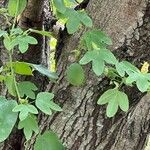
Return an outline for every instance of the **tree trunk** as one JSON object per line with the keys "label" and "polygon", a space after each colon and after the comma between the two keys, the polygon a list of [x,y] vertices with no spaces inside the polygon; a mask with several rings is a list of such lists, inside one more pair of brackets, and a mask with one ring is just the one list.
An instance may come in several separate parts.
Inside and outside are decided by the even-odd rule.
{"label": "tree trunk", "polygon": [[[79,32],[69,37],[64,30],[60,35],[59,44],[57,47],[58,62],[59,84],[55,85],[51,83],[48,85],[47,90],[55,93],[55,100],[61,104],[64,111],[53,115],[53,116],[48,117],[42,114],[39,117],[41,133],[48,129],[51,129],[57,133],[68,150],[144,150],[147,142],[148,136],[150,132],[150,96],[139,93],[136,88],[122,88],[129,95],[130,103],[130,109],[127,114],[120,112],[112,119],[110,119],[105,116],[105,106],[98,106],[96,103],[100,95],[110,87],[108,79],[103,77],[99,78],[96,77],[91,70],[91,66],[85,67],[86,77],[86,84],[80,87],[75,87],[68,84],[65,78],[65,71],[68,65],[72,63],[73,59],[65,54],[70,52],[78,46],[79,40],[82,34],[88,30],[86,28],[82,28]],[[94,27],[99,28],[106,32],[113,40],[113,45],[111,48],[121,60],[125,59],[129,60],[138,66],[144,61],[149,61],[150,56],[150,44],[149,46],[150,38],[149,39],[150,31],[150,2],[146,0],[89,0],[88,5],[82,5],[88,11],[94,22]],[[27,144],[27,149],[33,150],[33,146],[36,135]]]}

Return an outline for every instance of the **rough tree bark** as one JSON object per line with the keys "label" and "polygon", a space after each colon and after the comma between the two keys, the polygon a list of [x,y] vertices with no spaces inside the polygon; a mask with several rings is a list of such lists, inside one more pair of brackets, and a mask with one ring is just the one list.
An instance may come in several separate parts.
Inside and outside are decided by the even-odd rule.
{"label": "rough tree bark", "polygon": [[[51,129],[57,133],[63,142],[67,149],[72,150],[144,150],[150,131],[150,96],[139,93],[136,88],[124,88],[124,91],[129,95],[130,103],[130,108],[129,112],[125,114],[120,112],[112,119],[108,119],[105,115],[105,107],[98,106],[96,102],[98,98],[104,91],[110,87],[108,78],[97,78],[91,71],[91,66],[85,67],[87,77],[85,86],[79,87],[74,87],[68,84],[65,78],[65,71],[68,65],[73,61],[72,57],[64,55],[77,47],[80,37],[88,29],[82,28],[79,32],[69,37],[65,32],[61,33],[60,41],[58,47],[58,72],[60,77],[59,84],[55,85],[50,83],[47,87],[47,91],[53,91],[56,96],[55,98],[63,107],[64,112],[55,114],[53,116],[49,117],[42,115],[39,116],[41,133],[47,129]],[[94,22],[94,27],[99,28],[107,32],[114,42],[112,48],[120,60],[121,59],[127,59],[139,66],[144,61],[149,61],[150,56],[150,44],[149,46],[150,38],[150,4],[149,0],[89,0],[89,2],[85,0],[88,4],[81,5],[88,11]],[[33,150],[33,145],[35,141],[35,135],[27,145],[27,149]]]}

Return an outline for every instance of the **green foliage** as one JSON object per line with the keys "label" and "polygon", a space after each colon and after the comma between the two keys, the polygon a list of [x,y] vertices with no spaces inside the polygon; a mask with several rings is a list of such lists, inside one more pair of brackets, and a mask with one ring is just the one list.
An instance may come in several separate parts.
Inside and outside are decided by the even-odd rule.
{"label": "green foliage", "polygon": [[37,44],[38,42],[34,37],[26,35],[24,36],[23,34],[22,36],[18,36],[16,39],[17,43],[18,46],[19,44],[19,50],[21,53],[25,53],[28,49],[29,48],[29,44]]}
{"label": "green foliage", "polygon": [[29,116],[25,118],[27,119],[23,119],[25,120],[19,122],[18,129],[23,129],[23,131],[25,135],[26,140],[32,139],[31,138],[31,137],[34,131],[37,135],[39,132],[39,130],[37,121],[36,117],[32,115],[27,115]]}
{"label": "green foliage", "polygon": [[[0,97],[0,143],[7,139],[13,128],[16,123],[17,118],[19,113],[19,120],[18,129],[23,129],[26,140],[30,140],[34,131],[37,135],[39,133],[38,124],[36,116],[38,113],[38,109],[48,115],[51,115],[53,111],[63,111],[60,106],[53,102],[54,94],[47,92],[37,92],[38,90],[37,86],[33,83],[29,81],[18,81],[20,75],[34,77],[34,72],[36,71],[52,80],[57,80],[59,76],[55,72],[56,68],[55,53],[54,51],[53,58],[54,62],[51,67],[54,72],[52,72],[47,68],[39,64],[33,64],[26,62],[13,61],[13,56],[16,51],[23,54],[27,52],[30,45],[38,44],[38,41],[30,33],[34,33],[49,37],[53,36],[53,32],[41,31],[33,29],[23,30],[20,28],[15,28],[15,24],[19,15],[23,12],[27,4],[27,0],[9,0],[8,6],[8,10],[4,8],[0,8],[0,14],[4,16],[8,25],[12,27],[6,31],[0,30],[0,37],[2,38],[4,46],[6,50],[6,54],[8,54],[9,62],[4,62],[4,66],[0,66],[0,82],[5,84],[9,94],[14,97],[15,100],[7,100],[3,97]],[[129,108],[129,103],[128,96],[123,92],[121,92],[122,85],[132,86],[136,85],[141,92],[146,92],[150,90],[150,74],[148,71],[149,64],[145,63],[140,70],[127,61],[123,61],[119,62],[111,51],[106,47],[112,44],[112,40],[103,32],[97,29],[93,29],[93,30],[86,32],[81,39],[79,49],[71,51],[77,51],[78,56],[74,57],[79,60],[79,64],[76,62],[72,64],[67,68],[66,75],[67,80],[73,85],[78,86],[82,85],[85,80],[85,76],[84,71],[81,65],[85,65],[91,63],[92,69],[97,76],[103,75],[108,77],[116,86],[114,89],[109,89],[101,95],[97,102],[98,105],[103,105],[108,104],[106,110],[106,115],[109,117],[113,117],[117,112],[119,108],[126,113]],[[91,19],[84,10],[79,10],[73,9],[83,0],[53,0],[52,3],[54,12],[59,22],[63,22],[66,27],[69,34],[75,33],[81,25],[91,28],[92,26],[92,21]],[[34,148],[36,150],[46,149],[51,150],[64,150],[63,146],[56,135],[50,131],[38,136]],[[8,18],[9,16],[14,17],[14,22],[11,26]],[[56,42],[52,44],[56,47]],[[80,52],[81,49],[86,51]]]}
{"label": "green foliage", "polygon": [[0,82],[4,81],[5,80],[5,76],[1,75],[0,76]]}
{"label": "green foliage", "polygon": [[109,117],[113,117],[116,113],[118,109],[118,107],[122,108],[120,109],[126,112],[128,111],[129,107],[129,103],[128,98],[126,94],[122,92],[117,89],[111,89],[109,90],[108,90],[99,98],[97,103],[100,105],[102,105],[108,103],[106,111],[106,115]]}
{"label": "green foliage", "polygon": [[69,9],[67,8],[64,14],[64,17],[67,18],[66,26],[69,34],[72,34],[77,31],[81,23],[88,27],[92,27],[92,21],[89,16],[88,17],[85,11],[76,11],[72,9]]}
{"label": "green foliage", "polygon": [[28,117],[30,113],[31,114],[38,114],[38,111],[35,106],[28,104],[20,104],[18,105],[13,108],[13,112],[20,112],[19,114],[19,118],[21,122],[22,121]]}
{"label": "green foliage", "polygon": [[43,112],[48,115],[51,115],[52,114],[52,110],[58,111],[62,111],[61,107],[60,107],[51,100],[54,98],[54,94],[46,92],[40,92],[42,93],[38,93],[36,100],[36,103],[35,103],[38,108]]}
{"label": "green foliage", "polygon": [[8,90],[9,94],[10,94],[15,97],[16,95],[16,89],[14,88],[15,86],[14,77],[11,75],[7,75],[5,79],[5,84]]}
{"label": "green foliage", "polygon": [[85,43],[86,47],[87,45],[88,50],[92,50],[93,48],[93,44],[97,46],[99,48],[104,48],[108,45],[112,45],[112,40],[103,32],[99,30],[93,30],[88,32],[87,32],[83,35],[82,39]]}
{"label": "green foliage", "polygon": [[78,86],[83,84],[85,78],[84,71],[82,68],[82,66],[77,63],[74,63],[70,65],[67,70],[67,76],[66,76],[68,81],[73,85]]}
{"label": "green foliage", "polygon": [[27,0],[9,0],[8,7],[9,14],[14,17],[15,16],[17,16],[22,13],[25,8],[27,4]]}
{"label": "green foliage", "polygon": [[41,65],[31,64],[30,64],[33,68],[42,74],[46,76],[51,79],[55,79],[54,80],[58,79],[58,75],[54,72],[49,71],[48,69]]}
{"label": "green foliage", "polygon": [[10,51],[10,50],[14,49],[15,46],[18,46],[18,50],[22,53],[24,53],[28,50],[29,44],[33,44],[33,45],[38,43],[38,42],[34,37],[30,36],[29,36],[27,32],[23,32],[21,29],[17,28],[16,29],[12,29],[10,32],[10,34],[8,33],[3,33],[4,40],[3,41],[5,48]]}
{"label": "green foliage", "polygon": [[25,81],[18,83],[18,87],[21,98],[22,97],[26,96],[32,99],[35,99],[35,93],[34,92],[38,90],[38,89],[35,84],[29,81]]}
{"label": "green foliage", "polygon": [[12,111],[12,110],[16,105],[17,104],[16,101],[12,100],[7,100],[3,97],[0,97],[0,142],[2,142],[7,139],[13,128],[16,122],[18,114],[13,112]]}
{"label": "green foliage", "polygon": [[66,9],[65,4],[63,0],[54,0],[53,2],[55,6],[56,7],[58,12],[63,13],[61,14],[65,13]]}
{"label": "green foliage", "polygon": [[97,76],[100,76],[104,71],[105,66],[105,62],[110,63],[108,64],[113,64],[117,62],[117,61],[113,54],[108,50],[104,48],[102,49],[96,49],[91,51],[87,51],[83,57],[80,61],[80,64],[84,65],[92,61],[92,68],[94,72]]}
{"label": "green foliage", "polygon": [[14,68],[15,73],[22,75],[34,75],[32,73],[32,69],[30,65],[24,62],[13,62],[13,64],[12,64]]}
{"label": "green foliage", "polygon": [[3,35],[7,34],[7,32],[2,30],[0,30],[0,37],[5,36]]}
{"label": "green foliage", "polygon": [[120,76],[123,77],[125,76],[125,72],[126,73],[129,75],[134,72],[136,72],[140,73],[139,69],[135,67],[135,66],[130,63],[126,61],[121,61],[123,62],[118,62],[116,65],[116,69]]}
{"label": "green foliage", "polygon": [[[84,10],[79,10],[77,11],[73,9],[75,8],[71,8],[65,5],[68,5],[68,2],[63,0],[53,0],[53,3],[56,9],[57,15],[58,18],[62,20],[66,23],[67,30],[69,34],[72,34],[77,31],[81,24],[82,24],[88,27],[92,27],[92,21],[91,19]],[[71,6],[70,4],[69,6]]]}
{"label": "green foliage", "polygon": [[150,86],[150,74],[149,73],[145,74],[135,72],[133,73],[132,73],[128,76],[126,80],[126,84],[132,84],[134,81],[136,83],[137,87],[141,92],[145,92],[148,91],[148,90]]}
{"label": "green foliage", "polygon": [[[18,129],[23,129],[26,140],[30,140],[34,131],[37,135],[39,131],[37,119],[35,115],[39,113],[35,106],[30,104],[31,99],[36,101],[37,106],[45,112],[48,105],[49,112],[52,114],[52,110],[57,111],[62,111],[61,107],[60,107],[55,103],[51,100],[51,97],[47,96],[49,92],[35,93],[38,89],[35,84],[29,81],[24,81],[20,82],[17,81],[17,77],[21,75],[28,76],[34,76],[33,72],[35,70],[51,79],[55,80],[59,78],[56,73],[51,72],[46,68],[41,65],[33,64],[25,62],[21,62],[17,61],[13,62],[13,55],[17,50],[22,53],[27,52],[30,44],[33,45],[38,44],[38,41],[33,37],[29,34],[32,32],[46,36],[51,37],[52,33],[45,31],[40,31],[33,29],[23,30],[20,28],[15,28],[15,24],[18,16],[22,13],[27,4],[27,0],[9,0],[8,6],[8,10],[9,14],[4,14],[7,13],[7,9],[0,9],[0,14],[3,13],[7,20],[8,15],[14,17],[14,23],[11,29],[4,31],[0,30],[0,37],[2,38],[4,46],[6,50],[6,54],[8,54],[9,62],[4,62],[5,65],[0,67],[0,82],[5,84],[10,95],[12,95],[17,100],[9,100],[9,101],[2,97],[0,97],[0,143],[7,139],[13,128],[16,123],[17,118],[19,113],[19,120]],[[49,93],[53,98],[53,94]],[[37,100],[36,97],[36,93],[37,95]]]}
{"label": "green foliage", "polygon": [[46,131],[43,135],[39,135],[37,138],[36,142],[34,146],[34,150],[44,150],[42,149],[47,150],[65,150],[64,146],[63,146],[55,133],[51,131]]}
{"label": "green foliage", "polygon": [[9,34],[5,35],[4,36],[4,40],[3,41],[5,48],[9,51],[15,47],[18,43],[15,38],[12,38],[7,35]]}
{"label": "green foliage", "polygon": [[41,31],[33,29],[29,29],[31,32],[40,34],[44,36],[51,37],[54,35],[50,32],[45,31]]}
{"label": "green foliage", "polygon": [[95,74],[98,76],[102,75],[103,71],[104,73],[105,63],[111,64],[113,65],[118,63],[117,59],[115,57],[112,52],[107,49],[106,47],[107,45],[111,45],[112,43],[111,39],[104,33],[98,30],[95,30],[88,32],[83,35],[82,40],[86,46],[88,50],[84,55],[80,61],[80,64],[84,65],[90,62],[92,62],[92,68]]}

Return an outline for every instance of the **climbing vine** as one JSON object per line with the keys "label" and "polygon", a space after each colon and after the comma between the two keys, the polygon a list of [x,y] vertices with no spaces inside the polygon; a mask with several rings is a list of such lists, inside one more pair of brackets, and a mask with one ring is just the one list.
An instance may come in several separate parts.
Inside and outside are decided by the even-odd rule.
{"label": "climbing vine", "polygon": [[[27,52],[30,45],[35,45],[39,42],[30,34],[33,33],[40,34],[43,36],[47,36],[53,38],[54,42],[51,43],[55,50],[57,40],[53,37],[53,33],[45,31],[41,31],[33,29],[24,30],[16,26],[17,17],[23,12],[27,4],[27,0],[9,0],[8,8],[1,8],[0,13],[4,18],[9,27],[8,31],[0,30],[0,36],[3,42],[8,58],[8,62],[4,62],[4,65],[0,67],[0,81],[6,86],[8,93],[14,98],[8,99],[2,96],[0,98],[0,142],[4,142],[8,137],[16,123],[18,127],[18,129],[23,129],[23,132],[27,141],[30,140],[33,134],[39,134],[35,144],[35,150],[41,150],[44,142],[48,147],[52,147],[51,150],[55,147],[56,150],[64,149],[64,146],[60,142],[57,136],[51,131],[47,131],[41,136],[39,132],[39,127],[37,119],[38,114],[40,111],[48,115],[52,115],[52,113],[57,111],[60,112],[64,110],[61,107],[53,101],[54,97],[54,94],[50,92],[41,92],[37,93],[38,89],[37,87],[38,83],[33,83],[30,81],[19,81],[17,76],[34,76],[34,71],[37,71],[51,80],[55,81],[59,78],[56,72],[57,68],[55,60],[52,61],[50,69],[38,64],[33,64],[17,60],[18,61],[13,60],[13,56],[16,52],[22,54]],[[111,84],[112,82],[115,88],[110,89],[103,93],[97,101],[97,105],[102,105],[107,104],[106,113],[107,117],[113,117],[117,112],[119,108],[126,113],[129,108],[129,103],[128,96],[122,90],[122,86],[136,86],[142,92],[148,92],[150,88],[150,74],[148,70],[149,65],[146,61],[141,68],[141,70],[136,67],[127,61],[119,61],[109,49],[108,46],[112,44],[112,40],[103,32],[99,29],[93,29],[92,20],[87,14],[85,10],[79,10],[73,9],[82,1],[66,0],[54,0],[51,1],[53,13],[59,22],[66,27],[69,34],[72,34],[78,31],[80,27],[85,26],[89,29],[81,38],[80,44],[75,54],[76,62],[71,64],[66,71],[66,78],[71,85],[76,86],[80,86],[86,83],[83,65],[91,64],[91,69],[99,78],[101,75],[106,76],[111,79]],[[14,18],[13,24],[8,21],[10,17]],[[17,124],[17,119],[19,120],[19,123]]]}

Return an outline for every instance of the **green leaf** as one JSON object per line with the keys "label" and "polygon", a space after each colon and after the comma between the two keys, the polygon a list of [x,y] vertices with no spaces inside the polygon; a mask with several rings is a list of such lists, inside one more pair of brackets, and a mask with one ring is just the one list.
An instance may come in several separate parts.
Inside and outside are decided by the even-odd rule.
{"label": "green leaf", "polygon": [[19,49],[21,53],[25,53],[28,49],[29,47],[28,43],[24,42],[23,41],[20,45],[19,43]]}
{"label": "green leaf", "polygon": [[81,65],[84,65],[92,61],[93,60],[94,60],[95,55],[95,51],[87,51],[79,62]]}
{"label": "green leaf", "polygon": [[78,14],[79,12],[79,17],[81,22],[86,26],[88,27],[92,27],[93,23],[92,24],[92,19],[89,17],[85,11],[79,11]]}
{"label": "green leaf", "polygon": [[100,76],[104,71],[105,63],[104,65],[104,60],[103,55],[102,57],[103,51],[101,50],[94,50],[92,51],[87,51],[83,57],[79,62],[82,66],[83,65],[89,63],[91,60],[92,62],[92,68],[94,72],[97,76]]}
{"label": "green leaf", "polygon": [[4,81],[6,77],[2,75],[0,75],[0,82]]}
{"label": "green leaf", "polygon": [[20,112],[19,115],[19,119],[22,121],[27,118],[30,113],[33,114],[38,114],[38,111],[35,106],[28,104],[20,104],[16,106],[15,107],[13,110],[13,112]]}
{"label": "green leaf", "polygon": [[110,100],[109,101],[106,109],[106,113],[107,117],[112,117],[117,113],[118,109],[118,105],[117,101],[118,100],[112,99]]}
{"label": "green leaf", "polygon": [[8,90],[9,94],[13,95],[11,96],[16,96],[16,92],[15,88],[14,77],[11,75],[7,75],[9,76],[6,76],[5,80],[5,84]]}
{"label": "green leaf", "polygon": [[8,37],[4,37],[4,38],[3,42],[6,49],[10,51],[11,50],[16,46],[18,45],[18,40],[17,42],[16,38],[12,39]]}
{"label": "green leaf", "polygon": [[13,65],[15,73],[22,75],[33,75],[32,72],[31,66],[27,63],[23,62],[13,62]]}
{"label": "green leaf", "polygon": [[97,57],[95,60],[93,58],[92,63],[92,68],[95,74],[98,76],[103,75],[101,74],[105,71],[104,70],[105,65],[103,60]]}
{"label": "green leaf", "polygon": [[140,78],[139,76],[136,82],[136,84],[138,88],[141,92],[146,92],[148,89],[150,85],[150,82],[143,76],[144,77],[140,76]]}
{"label": "green leaf", "polygon": [[81,23],[83,23],[85,26],[90,27],[92,26],[92,21],[88,15],[87,15],[85,11],[81,10],[83,11],[77,11],[73,9],[67,8],[66,9],[65,13],[64,11],[63,20],[64,18],[67,19],[66,24],[67,30],[69,34],[72,34],[77,31]]}
{"label": "green leaf", "polygon": [[36,140],[34,147],[34,150],[65,150],[64,146],[63,146],[55,133],[51,131],[46,131],[43,135],[39,135]]}
{"label": "green leaf", "polygon": [[66,24],[67,30],[69,34],[73,34],[74,33],[78,30],[80,23],[81,22],[77,19],[78,18],[74,16],[71,18],[69,18]]}
{"label": "green leaf", "polygon": [[11,36],[14,35],[22,34],[23,32],[23,30],[22,29],[17,27],[17,28],[12,29],[10,30],[10,34]]}
{"label": "green leaf", "polygon": [[20,121],[18,125],[18,129],[23,129],[24,135],[25,133],[25,138],[26,138],[28,142],[29,138],[30,140],[34,131],[37,135],[39,132],[39,130],[37,120],[35,116],[33,115],[28,115],[28,117],[22,121]]}
{"label": "green leaf", "polygon": [[108,90],[103,94],[101,96],[98,100],[97,103],[98,105],[102,105],[108,103],[112,98],[113,97],[116,90],[117,89],[111,89],[109,90]]}
{"label": "green leaf", "polygon": [[35,105],[36,103],[36,105],[40,110],[46,114],[51,115],[52,114],[52,110],[61,111],[63,110],[58,106],[58,105],[53,102],[52,101],[53,97],[54,99],[54,94],[46,92],[42,92],[38,94],[36,100]]}
{"label": "green leaf", "polygon": [[133,73],[129,75],[126,79],[126,84],[132,84],[134,82],[138,79],[138,74],[137,73]]}
{"label": "green leaf", "polygon": [[19,36],[16,38],[18,42],[19,46],[19,49],[21,53],[25,53],[28,49],[29,48],[29,44],[33,44],[34,45],[38,43],[38,42],[34,37],[26,35],[22,35],[20,36]]}
{"label": "green leaf", "polygon": [[102,105],[108,103],[107,109],[106,110],[106,114],[108,117],[112,117],[117,113],[118,107],[118,105],[121,109],[122,110],[126,112],[128,111],[129,107],[129,103],[128,98],[126,94],[122,92],[117,89],[111,89],[109,90],[108,90],[104,93],[103,93],[99,99],[98,98],[97,104]]}
{"label": "green leaf", "polygon": [[93,31],[86,32],[83,36],[82,38],[85,42],[88,49],[88,50],[92,50],[93,48],[93,43],[97,45],[97,47],[102,48],[106,47],[106,45],[112,45],[112,42],[110,38],[103,32],[99,30],[91,30]]}
{"label": "green leaf", "polygon": [[126,79],[126,84],[132,84],[134,81],[136,84],[138,89],[142,92],[146,92],[148,89],[150,85],[149,79],[147,78],[147,74],[143,74],[140,72],[136,72],[129,74],[129,75]]}
{"label": "green leaf", "polygon": [[118,73],[121,77],[124,77],[125,75],[125,70],[122,64],[118,62],[119,63],[116,63],[115,67],[116,65],[116,69]]}
{"label": "green leaf", "polygon": [[52,72],[45,67],[41,65],[31,64],[30,64],[33,68],[42,74],[48,77],[48,78],[55,79],[55,80],[58,79],[58,75],[56,73]]}
{"label": "green leaf", "polygon": [[32,29],[30,29],[30,31],[36,33],[40,34],[44,36],[51,37],[53,36],[51,32],[43,31],[36,30]]}
{"label": "green leaf", "polygon": [[0,30],[0,37],[1,37],[6,34],[7,34],[7,32],[2,30]]}
{"label": "green leaf", "polygon": [[67,74],[66,76],[68,81],[73,85],[78,86],[83,84],[85,78],[84,71],[81,66],[81,65],[78,64],[78,63],[75,63],[71,64],[67,69],[66,75]]}
{"label": "green leaf", "polygon": [[27,0],[9,0],[8,7],[9,14],[14,17],[15,16],[17,16],[22,13],[25,8],[27,4]]}
{"label": "green leaf", "polygon": [[118,101],[118,104],[122,111],[127,112],[129,108],[129,101],[127,95],[125,93],[121,92],[119,95],[120,97]]}
{"label": "green leaf", "polygon": [[140,72],[138,68],[137,68],[133,65],[127,61],[121,61],[123,62],[118,62],[120,63],[116,64],[116,68],[119,74],[119,75],[123,76],[121,75],[125,75],[125,72],[129,75],[135,72],[139,72],[138,73]]}
{"label": "green leaf", "polygon": [[52,101],[51,102],[50,100],[49,105],[52,110],[58,111],[62,111],[62,108],[58,105]]}
{"label": "green leaf", "polygon": [[66,9],[65,5],[63,0],[53,0],[54,6],[56,7],[57,11],[59,11],[61,13],[65,13]]}
{"label": "green leaf", "polygon": [[13,128],[17,120],[17,113],[12,112],[12,110],[16,105],[17,104],[16,101],[12,100],[8,100],[8,102],[4,97],[0,97],[0,142],[2,142],[7,139]]}
{"label": "green leaf", "polygon": [[116,58],[113,53],[109,50],[105,48],[101,49],[100,48],[101,54],[101,58],[102,56],[103,60],[105,60],[106,63],[111,64],[117,64],[118,62]]}
{"label": "green leaf", "polygon": [[38,90],[38,89],[34,83],[27,81],[22,81],[24,82],[20,82],[18,85],[19,92],[21,97],[24,97],[25,95],[30,98],[33,99],[35,99],[35,93],[34,92]]}
{"label": "green leaf", "polygon": [[20,40],[23,41],[26,43],[36,45],[34,44],[38,44],[38,42],[34,37],[27,35],[25,36]]}

